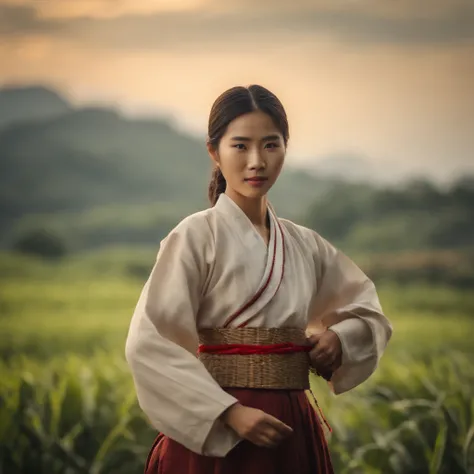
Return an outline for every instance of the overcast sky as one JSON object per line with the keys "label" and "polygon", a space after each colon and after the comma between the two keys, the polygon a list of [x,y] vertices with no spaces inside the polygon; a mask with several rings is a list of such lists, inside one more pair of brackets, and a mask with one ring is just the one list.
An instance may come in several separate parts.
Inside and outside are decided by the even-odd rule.
{"label": "overcast sky", "polygon": [[115,104],[130,112],[140,113],[160,111],[173,116],[195,131],[204,133],[209,110],[215,97],[225,89],[237,84],[259,83],[273,90],[282,100],[289,115],[292,135],[289,153],[295,162],[316,161],[334,153],[355,153],[365,157],[380,169],[397,163],[407,172],[421,173],[440,178],[474,168],[474,0],[256,0],[210,0],[0,0],[0,84],[37,83],[56,86],[76,103],[98,101]]}

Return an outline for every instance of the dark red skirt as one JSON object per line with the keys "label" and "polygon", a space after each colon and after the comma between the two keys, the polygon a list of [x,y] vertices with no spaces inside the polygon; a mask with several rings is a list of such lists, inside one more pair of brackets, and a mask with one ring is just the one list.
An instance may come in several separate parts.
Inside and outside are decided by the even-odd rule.
{"label": "dark red skirt", "polygon": [[234,396],[244,405],[260,409],[276,417],[293,428],[294,432],[292,436],[284,441],[275,449],[259,447],[245,440],[241,442],[223,458],[208,457],[196,454],[164,435],[160,435],[156,438],[147,460],[145,474],[297,474],[333,474],[329,451],[319,416],[315,411],[304,391],[300,390],[285,391],[281,390],[227,389],[228,393]]}

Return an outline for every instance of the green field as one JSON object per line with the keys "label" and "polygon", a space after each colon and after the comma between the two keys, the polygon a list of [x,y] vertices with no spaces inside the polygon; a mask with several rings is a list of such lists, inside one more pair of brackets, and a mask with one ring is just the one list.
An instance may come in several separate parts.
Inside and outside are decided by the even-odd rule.
{"label": "green field", "polygon": [[[0,346],[2,376],[0,380],[0,473],[49,474],[129,474],[140,473],[154,434],[136,405],[131,378],[124,360],[124,343],[129,322],[141,287],[154,258],[154,249],[133,253],[118,249],[69,259],[56,264],[8,254],[0,255]],[[394,337],[377,373],[362,387],[338,397],[332,396],[321,380],[314,380],[314,391],[334,430],[331,446],[337,473],[457,474],[474,472],[474,381],[472,336],[474,329],[474,295],[472,291],[416,285],[403,287],[385,284],[379,289],[382,303],[394,326]]]}

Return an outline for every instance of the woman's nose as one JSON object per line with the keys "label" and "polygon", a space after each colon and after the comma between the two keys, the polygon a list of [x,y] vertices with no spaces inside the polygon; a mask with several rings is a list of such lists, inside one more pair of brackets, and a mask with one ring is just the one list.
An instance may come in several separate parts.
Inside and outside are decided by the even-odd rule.
{"label": "woman's nose", "polygon": [[265,161],[261,154],[257,151],[256,151],[249,154],[248,164],[248,168],[251,169],[261,169],[265,168]]}

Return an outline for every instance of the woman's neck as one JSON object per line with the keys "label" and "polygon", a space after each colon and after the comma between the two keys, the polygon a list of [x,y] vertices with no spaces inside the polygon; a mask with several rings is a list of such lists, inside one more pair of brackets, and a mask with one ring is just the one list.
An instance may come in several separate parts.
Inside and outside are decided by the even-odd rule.
{"label": "woman's neck", "polygon": [[265,196],[258,198],[248,198],[228,188],[224,193],[238,205],[256,227],[262,228],[267,226],[267,197]]}

